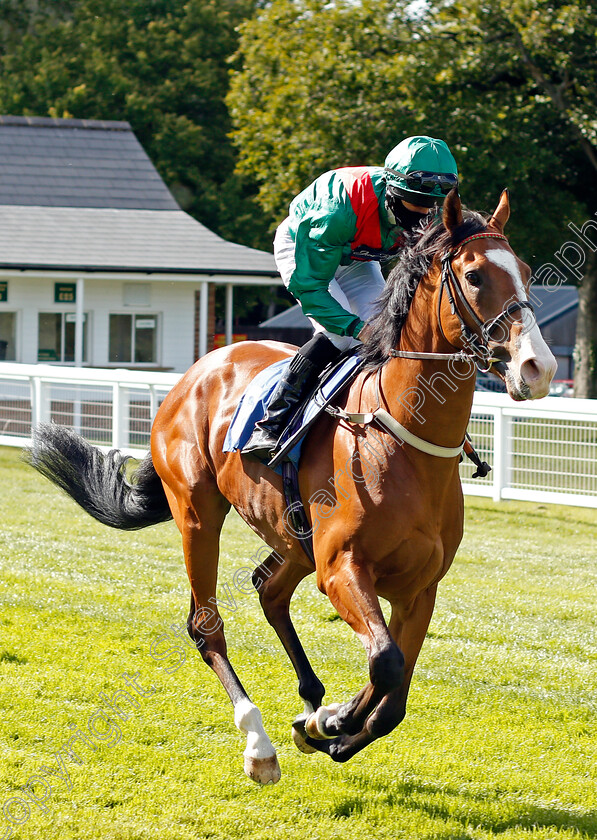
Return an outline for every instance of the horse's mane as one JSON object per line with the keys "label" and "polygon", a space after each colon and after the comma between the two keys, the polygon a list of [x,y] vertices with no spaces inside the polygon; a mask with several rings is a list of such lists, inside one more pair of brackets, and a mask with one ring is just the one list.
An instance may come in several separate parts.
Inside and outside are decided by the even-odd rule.
{"label": "horse's mane", "polygon": [[360,349],[359,354],[369,368],[377,368],[386,361],[390,350],[397,346],[413,297],[421,279],[428,272],[436,254],[455,247],[469,236],[487,229],[488,216],[463,208],[463,222],[452,231],[448,231],[441,220],[436,217],[406,235],[406,244],[401,250],[398,260],[388,277],[383,291],[377,300],[373,316],[367,321],[370,337]]}

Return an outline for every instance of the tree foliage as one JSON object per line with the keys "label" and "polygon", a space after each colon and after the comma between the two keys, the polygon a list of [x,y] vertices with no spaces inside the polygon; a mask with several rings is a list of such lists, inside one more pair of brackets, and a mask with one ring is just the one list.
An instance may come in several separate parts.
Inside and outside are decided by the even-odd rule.
{"label": "tree foliage", "polygon": [[[239,171],[260,183],[259,199],[266,213],[279,222],[294,194],[324,169],[356,163],[380,164],[391,147],[406,135],[429,134],[445,138],[459,163],[463,199],[477,209],[492,210],[503,187],[509,186],[514,212],[508,229],[515,249],[535,267],[551,259],[556,249],[569,237],[568,222],[581,224],[597,210],[597,119],[595,108],[597,85],[597,7],[592,2],[559,0],[428,0],[426,4],[364,0],[357,3],[346,0],[276,0],[242,26],[238,60],[240,67],[234,77],[227,100],[235,123],[234,138],[240,152]],[[597,281],[595,261],[588,260],[580,297]],[[592,361],[591,386],[583,386],[584,395],[597,396],[597,368]],[[597,361],[597,311],[592,324],[585,319]]]}
{"label": "tree foliage", "polygon": [[[511,186],[518,211],[514,226],[527,232],[529,219],[534,219],[536,251],[543,254],[553,245],[554,225],[562,230],[561,213],[568,206],[571,218],[581,219],[595,198],[593,163],[597,122],[591,102],[596,90],[595,34],[597,15],[584,4],[562,4],[559,14],[551,0],[431,2],[418,14],[410,4],[374,0],[325,2],[321,0],[275,0],[261,14],[241,25],[240,70],[234,74],[228,101],[235,124],[234,137],[240,151],[239,170],[260,183],[260,202],[267,212],[279,218],[294,193],[325,168],[356,163],[380,163],[389,149],[406,134],[429,133],[446,138],[455,151],[461,171],[464,197],[470,203],[491,209],[503,187]],[[549,212],[537,226],[537,201],[550,196]]]}
{"label": "tree foliage", "polygon": [[35,33],[40,24],[49,20],[62,20],[70,16],[77,0],[0,0],[0,55],[18,46],[25,34]]}
{"label": "tree foliage", "polygon": [[[597,115],[594,107],[597,89],[597,6],[591,3],[556,0],[471,0],[467,3],[455,2],[435,5],[430,27],[453,45],[454,59],[441,79],[442,86],[453,112],[445,116],[450,136],[455,128],[462,137],[467,131],[466,121],[476,116],[489,133],[484,144],[466,165],[474,195],[482,194],[484,185],[490,185],[495,171],[501,172],[505,182],[512,186],[515,211],[512,224],[514,246],[535,268],[549,260],[568,282],[577,282],[579,277],[559,262],[558,251],[572,237],[568,223],[584,224],[597,211]],[[575,395],[597,398],[597,260],[587,243],[581,243],[584,251],[575,362]]]}
{"label": "tree foliage", "polygon": [[[411,108],[410,83],[403,67],[410,61],[404,47],[410,42],[409,23],[403,14],[409,2],[372,0],[355,3],[345,0],[331,4],[321,0],[275,0],[255,19],[247,20],[241,27],[241,48],[237,58],[243,69],[233,75],[228,102],[235,125],[234,139],[240,151],[239,171],[260,183],[259,202],[273,221],[280,221],[292,196],[323,170],[337,166],[381,162],[389,149],[419,120]],[[384,23],[392,19],[391,29]]]}
{"label": "tree foliage", "polygon": [[[503,187],[510,186],[513,214],[509,229],[514,248],[535,267],[554,258],[554,251],[569,237],[568,222],[581,225],[597,211],[597,4],[592,0],[247,0],[0,0],[0,111],[5,113],[128,120],[182,206],[218,233],[248,244],[269,247],[268,234],[284,216],[291,198],[322,171],[342,165],[382,163],[388,150],[408,134],[429,134],[445,138],[458,160],[464,201],[477,209],[492,210]],[[597,397],[597,260],[590,254],[580,291],[582,319],[577,370],[583,372],[582,394]],[[258,189],[259,211],[252,201]]]}
{"label": "tree foliage", "polygon": [[[512,187],[517,214],[513,219],[517,243],[530,259],[551,255],[558,236],[566,238],[566,221],[586,219],[591,206],[597,206],[597,159],[596,154],[597,120],[590,104],[597,88],[596,37],[597,7],[592,10],[584,4],[556,3],[551,0],[473,0],[469,2],[435,4],[427,27],[433,35],[426,44],[431,66],[442,66],[438,73],[437,95],[443,105],[442,118],[448,137],[457,142],[465,137],[467,146],[463,167],[471,182],[465,182],[467,191],[487,201],[487,187],[495,188],[499,182]],[[528,233],[530,225],[534,229],[531,243]]]}
{"label": "tree foliage", "polygon": [[228,136],[231,127],[224,99],[228,86],[229,58],[237,46],[236,25],[256,7],[253,0],[73,0],[63,0],[62,16],[21,0],[12,0],[14,26],[23,32],[17,44],[7,34],[0,78],[0,110],[4,113],[128,121],[181,205],[211,229],[251,245],[262,236],[261,218],[251,201],[249,188],[234,171],[235,155]]}

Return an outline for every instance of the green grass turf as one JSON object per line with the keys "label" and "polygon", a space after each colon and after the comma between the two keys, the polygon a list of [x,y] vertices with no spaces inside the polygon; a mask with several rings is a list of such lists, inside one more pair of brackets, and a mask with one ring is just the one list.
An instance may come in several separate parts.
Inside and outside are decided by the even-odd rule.
{"label": "green grass turf", "polygon": [[[597,575],[595,510],[467,499],[466,534],[454,565],[441,586],[435,613],[413,680],[407,717],[401,726],[344,765],[335,765],[326,755],[301,755],[290,740],[290,723],[302,708],[290,664],[259,608],[256,594],[243,594],[232,585],[232,575],[261,545],[235,513],[228,517],[222,543],[220,598],[229,582],[237,609],[224,612],[230,657],[253,700],[260,706],[268,732],[278,750],[283,775],[280,784],[260,789],[242,773],[243,738],[233,725],[232,709],[219,683],[194,650],[180,642],[187,658],[173,674],[179,653],[159,662],[150,655],[151,644],[172,624],[185,623],[189,592],[177,532],[172,523],[130,534],[103,528],[20,460],[18,451],[1,448],[0,673],[1,744],[0,804],[13,820],[14,837],[71,840],[189,840],[193,838],[348,840],[366,838],[429,840],[597,837],[595,587]],[[366,681],[366,661],[359,644],[309,578],[293,601],[296,626],[331,701],[346,699]],[[79,746],[84,765],[65,760],[72,787],[55,775],[49,792],[35,778],[41,765],[57,767],[53,754],[78,730],[85,730],[98,708],[108,709],[98,696],[125,688],[122,673],[138,673],[138,684],[147,692],[125,722],[119,720],[120,741],[113,723],[95,719],[96,731],[107,733],[108,740],[95,751]],[[29,799],[29,816],[19,801],[30,778],[34,795],[48,801],[43,810]],[[0,810],[0,838],[9,837],[10,824]]]}

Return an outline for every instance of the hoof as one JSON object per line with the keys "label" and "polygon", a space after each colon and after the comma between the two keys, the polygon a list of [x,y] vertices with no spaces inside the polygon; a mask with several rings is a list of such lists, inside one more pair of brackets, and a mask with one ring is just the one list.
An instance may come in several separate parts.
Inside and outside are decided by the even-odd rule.
{"label": "hoof", "polygon": [[291,734],[292,739],[299,751],[306,754],[311,754],[317,751],[307,743],[306,738],[305,724],[307,717],[302,715],[301,717],[297,718],[293,724]]}
{"label": "hoof", "polygon": [[244,773],[257,784],[264,785],[277,783],[281,777],[281,772],[276,753],[275,755],[265,758],[258,758],[247,756],[244,759]]}
{"label": "hoof", "polygon": [[326,707],[322,706],[318,708],[315,712],[309,715],[305,723],[305,730],[308,737],[320,740],[337,738],[337,734],[328,734],[325,730],[325,724],[328,719],[336,714],[337,710],[340,708],[340,704],[332,704]]}

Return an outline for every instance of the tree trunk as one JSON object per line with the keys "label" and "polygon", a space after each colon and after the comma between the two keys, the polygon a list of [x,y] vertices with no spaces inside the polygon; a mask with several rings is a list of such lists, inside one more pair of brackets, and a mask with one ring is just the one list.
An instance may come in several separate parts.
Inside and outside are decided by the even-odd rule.
{"label": "tree trunk", "polygon": [[585,274],[579,288],[579,307],[575,353],[574,396],[581,398],[597,399],[597,254],[593,253],[588,256]]}

